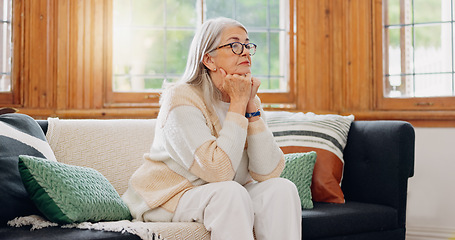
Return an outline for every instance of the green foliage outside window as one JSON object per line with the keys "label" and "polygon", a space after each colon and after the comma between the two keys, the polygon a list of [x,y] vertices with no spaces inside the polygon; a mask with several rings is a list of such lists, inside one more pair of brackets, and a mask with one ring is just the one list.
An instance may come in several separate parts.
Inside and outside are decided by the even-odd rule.
{"label": "green foliage outside window", "polygon": [[[236,19],[245,25],[249,31],[250,41],[258,44],[258,49],[253,58],[252,74],[262,79],[261,90],[286,90],[286,79],[283,59],[287,56],[284,52],[286,29],[283,16],[283,4],[278,0],[265,1],[261,0],[240,1],[206,0],[114,0],[114,20],[113,59],[114,91],[155,91],[160,89],[164,80],[171,82],[177,81],[185,69],[188,51],[195,30],[202,19],[208,19],[222,16]],[[199,9],[204,9],[204,13]]]}
{"label": "green foliage outside window", "polygon": [[449,24],[451,14],[450,12],[450,8],[446,8],[442,7],[442,1],[448,1],[446,0],[404,0],[407,4],[408,8],[406,10],[409,14],[408,20],[402,21],[400,13],[401,13],[400,2],[401,0],[387,0],[388,8],[388,25],[391,25],[389,36],[389,45],[393,47],[400,47],[400,28],[412,28],[413,23],[417,25],[414,32],[415,39],[414,43],[415,47],[439,47],[441,44],[439,36],[441,36],[441,26],[435,26],[431,27],[431,25],[420,27],[418,25],[424,23],[429,23],[448,22],[445,24]]}

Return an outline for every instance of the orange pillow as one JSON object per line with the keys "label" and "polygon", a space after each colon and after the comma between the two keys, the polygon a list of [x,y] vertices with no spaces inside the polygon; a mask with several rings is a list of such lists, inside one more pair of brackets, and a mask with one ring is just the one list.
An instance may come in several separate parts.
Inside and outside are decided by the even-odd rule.
{"label": "orange pillow", "polygon": [[318,155],[314,169],[311,188],[313,201],[318,202],[345,203],[344,195],[341,189],[341,182],[344,168],[343,151],[347,141],[347,137],[351,124],[354,119],[354,115],[344,116],[330,114],[324,115],[318,115],[310,112],[305,114],[301,112],[297,113],[287,112],[274,112],[268,111],[265,115],[266,120],[270,129],[273,133],[277,143],[285,154],[291,153],[315,151]]}

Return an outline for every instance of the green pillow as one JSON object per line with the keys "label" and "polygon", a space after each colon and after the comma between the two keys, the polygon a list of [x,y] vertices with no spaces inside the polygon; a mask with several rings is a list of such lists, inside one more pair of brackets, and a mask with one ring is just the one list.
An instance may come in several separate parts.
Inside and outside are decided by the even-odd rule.
{"label": "green pillow", "polygon": [[296,185],[301,202],[302,209],[312,209],[313,207],[312,197],[310,188],[311,186],[313,171],[316,160],[317,155],[315,151],[304,153],[295,153],[285,154],[285,167],[282,173],[281,172],[281,177],[285,178],[291,181]]}
{"label": "green pillow", "polygon": [[50,221],[64,224],[89,221],[94,222],[103,221],[130,220],[131,216],[128,208],[114,188],[103,175],[94,169],[70,165],[31,156],[19,155],[19,171],[24,185],[32,200],[38,208]]}

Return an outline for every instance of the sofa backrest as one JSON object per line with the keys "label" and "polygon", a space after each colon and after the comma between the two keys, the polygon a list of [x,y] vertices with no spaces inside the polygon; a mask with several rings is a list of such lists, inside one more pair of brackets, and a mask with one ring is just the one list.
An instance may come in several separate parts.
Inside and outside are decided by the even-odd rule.
{"label": "sofa backrest", "polygon": [[144,120],[146,119],[132,120],[127,119],[115,120],[89,120],[85,119],[75,120],[62,120],[55,118],[49,118],[46,137],[58,161],[63,163],[93,168],[97,170],[103,174],[115,188],[120,195],[126,191],[130,177],[134,172],[143,162],[143,155],[149,151],[154,137],[156,119]]}

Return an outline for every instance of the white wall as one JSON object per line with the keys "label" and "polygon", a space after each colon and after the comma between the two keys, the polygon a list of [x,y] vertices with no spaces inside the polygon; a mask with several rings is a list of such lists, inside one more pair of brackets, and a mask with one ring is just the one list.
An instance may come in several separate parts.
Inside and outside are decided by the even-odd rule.
{"label": "white wall", "polygon": [[415,166],[415,176],[409,179],[408,201],[407,214],[407,240],[455,239],[455,128],[415,128],[416,135]]}

